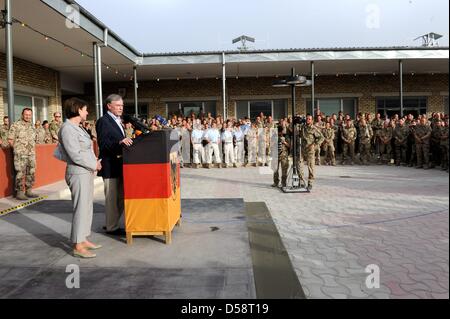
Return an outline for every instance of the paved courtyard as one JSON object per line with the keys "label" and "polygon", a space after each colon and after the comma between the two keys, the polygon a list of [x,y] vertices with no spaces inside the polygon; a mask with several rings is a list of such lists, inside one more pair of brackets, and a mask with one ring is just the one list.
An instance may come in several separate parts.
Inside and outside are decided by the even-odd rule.
{"label": "paved courtyard", "polygon": [[[372,165],[374,166],[318,166],[317,178],[312,194],[284,194],[271,187],[272,177],[266,169],[260,168],[219,169],[209,170],[184,169],[182,175],[182,197],[187,198],[242,198],[247,202],[265,202],[269,209],[298,276],[306,297],[311,298],[449,298],[449,174],[438,170],[422,170],[411,168]],[[380,288],[367,289],[366,279],[369,274],[364,271],[368,265],[378,265],[380,273]]]}
{"label": "paved courtyard", "polygon": [[[449,298],[449,212],[448,173],[437,170],[419,170],[412,168],[375,166],[318,166],[316,182],[312,194],[285,194],[271,187],[272,176],[268,168],[182,169],[181,178],[183,217],[182,225],[173,232],[172,245],[166,246],[159,239],[137,238],[132,247],[127,247],[124,241],[104,235],[101,230],[104,220],[103,192],[100,182],[96,188],[93,240],[105,245],[95,260],[79,260],[68,255],[68,239],[71,215],[69,198],[47,200],[0,218],[0,298],[199,298],[256,298],[256,293],[251,248],[249,244],[249,227],[244,212],[245,203],[263,202],[268,208],[304,294],[308,298]],[[83,289],[69,291],[64,284],[66,276],[65,267],[69,264],[78,264],[81,268]],[[368,265],[379,269],[379,288],[367,288],[366,283]],[[63,183],[52,188],[64,187]]]}

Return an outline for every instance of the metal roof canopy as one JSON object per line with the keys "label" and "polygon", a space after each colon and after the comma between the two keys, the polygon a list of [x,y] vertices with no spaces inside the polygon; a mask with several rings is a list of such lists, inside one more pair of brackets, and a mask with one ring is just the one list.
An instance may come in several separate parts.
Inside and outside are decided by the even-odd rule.
{"label": "metal roof canopy", "polygon": [[[13,0],[12,5],[12,16],[39,31],[63,42],[92,56],[93,52],[93,42],[102,43],[104,32],[100,27],[88,22],[82,13],[80,22],[81,28],[67,28],[66,23],[65,9],[68,4],[61,0],[44,1],[36,0]],[[26,60],[61,72],[62,77],[69,78],[83,83],[93,81],[93,60],[87,56],[82,57],[79,53],[69,49],[65,50],[63,45],[52,40],[47,40],[42,36],[19,24],[13,23],[13,39],[14,57]],[[114,34],[109,33],[108,46],[102,49],[103,62],[114,67],[109,70],[103,67],[103,80],[108,81],[124,81],[123,77],[119,78],[115,73],[115,69],[124,74],[132,75],[134,62],[130,58],[136,59],[136,55],[129,49],[125,52],[120,41],[114,38]],[[49,6],[50,1],[54,6],[59,5],[63,11],[65,15]],[[5,41],[0,41],[0,52],[5,52]],[[0,30],[0,37],[5,38],[4,30]],[[0,7],[4,9],[4,0],[0,0]]]}
{"label": "metal roof canopy", "polygon": [[[448,73],[448,64],[449,52],[448,48],[420,48],[391,48],[383,49],[379,48],[343,49],[319,49],[267,51],[250,51],[246,52],[230,51],[226,54],[226,72],[228,77],[256,77],[289,75],[291,67],[295,67],[299,74],[310,74],[310,62],[315,61],[315,74],[349,74],[398,73],[398,61],[402,60],[404,64],[404,72],[427,73]],[[163,55],[144,55],[143,62],[139,67],[140,79],[152,79],[158,78],[162,79],[187,78],[221,77],[222,52],[206,52],[204,53],[186,53]]]}

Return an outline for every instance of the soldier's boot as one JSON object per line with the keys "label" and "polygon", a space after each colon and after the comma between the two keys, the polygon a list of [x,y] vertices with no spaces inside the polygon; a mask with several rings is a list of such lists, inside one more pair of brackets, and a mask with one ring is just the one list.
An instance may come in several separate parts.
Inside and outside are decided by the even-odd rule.
{"label": "soldier's boot", "polygon": [[307,190],[310,191],[312,190],[312,183],[310,182],[308,182]]}
{"label": "soldier's boot", "polygon": [[15,198],[19,200],[28,200],[28,198],[24,193],[23,191],[18,191],[16,194]]}
{"label": "soldier's boot", "polygon": [[25,194],[28,198],[37,198],[40,196],[36,194],[31,191],[33,190],[27,190]]}

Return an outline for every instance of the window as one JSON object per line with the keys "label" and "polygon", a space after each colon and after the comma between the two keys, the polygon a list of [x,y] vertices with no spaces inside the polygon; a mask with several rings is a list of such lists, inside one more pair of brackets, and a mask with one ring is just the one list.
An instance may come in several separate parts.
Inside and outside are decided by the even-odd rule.
{"label": "window", "polygon": [[[48,118],[47,105],[47,98],[28,95],[23,94],[14,95],[14,104],[15,102],[14,111],[14,118],[16,121],[21,118],[22,110],[27,107],[32,109],[33,113],[33,122],[38,120],[42,122],[45,120],[52,120]],[[4,101],[4,106],[5,112],[6,114],[8,109],[7,100],[7,95],[5,91],[3,95]]]}
{"label": "window", "polygon": [[208,101],[204,102],[200,101],[196,101],[192,102],[170,102],[166,104],[167,115],[170,119],[173,115],[181,116],[179,115],[185,116],[189,116],[193,112],[197,117],[201,113],[210,113],[214,118],[216,115],[216,101]]}
{"label": "window", "polygon": [[[348,114],[353,118],[355,118],[356,112],[356,99],[343,99],[342,102],[342,111],[344,115],[347,114]],[[326,115],[331,115],[332,113],[329,114]],[[337,114],[337,112],[332,112],[335,113]]]}
{"label": "window", "polygon": [[167,103],[166,107],[167,109],[167,117],[170,118],[175,115],[180,115],[180,104],[178,103]]}
{"label": "window", "polygon": [[[21,118],[21,116],[23,109],[27,108],[32,108],[32,97],[28,96],[16,95],[14,97],[14,119],[17,120]],[[33,122],[35,121],[33,117]]]}
{"label": "window", "polygon": [[[144,102],[143,103],[139,103],[138,101],[138,118],[141,119],[147,119],[148,117],[148,104]],[[133,103],[126,103],[124,106],[124,114],[135,116],[135,104]]]}
{"label": "window", "polygon": [[204,113],[206,114],[211,113],[212,117],[216,117],[216,101],[208,101],[203,103],[204,107]]}
{"label": "window", "polygon": [[238,119],[242,119],[249,116],[249,108],[248,101],[237,101],[236,104],[236,112],[235,112],[237,120]]}
{"label": "window", "polygon": [[43,98],[37,97],[33,97],[33,110],[35,121],[40,119],[41,123],[45,120],[48,120],[46,104],[46,100]]}
{"label": "window", "polygon": [[[353,118],[355,118],[356,112],[356,98],[321,98],[319,99],[315,99],[315,110],[314,114],[316,114],[317,109],[321,109],[319,110],[326,115],[332,115],[333,113],[338,114],[341,110],[345,114],[349,114]],[[307,113],[312,114],[311,100],[307,100]]]}
{"label": "window", "polygon": [[288,113],[287,110],[287,100],[273,100],[273,112],[272,116],[274,120],[279,120],[283,118],[286,118]]}
{"label": "window", "polygon": [[237,119],[243,119],[244,117],[248,117],[253,120],[262,113],[266,116],[272,116],[274,120],[279,120],[279,119],[287,117],[287,100],[283,99],[278,100],[265,100],[243,101],[236,101],[236,110],[235,114]]}
{"label": "window", "polygon": [[[341,99],[321,99],[319,100],[318,101],[318,107],[321,112],[327,115],[332,115],[330,114],[336,113],[337,114],[341,109]],[[353,111],[348,114],[352,115]],[[344,114],[346,113],[343,109]]]}
{"label": "window", "polygon": [[[378,113],[385,117],[390,117],[396,114],[400,114],[400,101],[399,97],[381,97],[377,99],[376,104]],[[427,110],[427,97],[403,97],[403,114],[411,114],[415,116],[422,114],[426,114]]]}
{"label": "window", "polygon": [[193,113],[197,115],[201,113],[203,109],[203,103],[201,102],[182,102],[184,103],[179,103],[181,104],[181,108],[182,114],[186,117],[190,116]]}
{"label": "window", "polygon": [[253,120],[262,113],[266,116],[272,115],[272,106],[271,101],[250,101],[250,119]]}

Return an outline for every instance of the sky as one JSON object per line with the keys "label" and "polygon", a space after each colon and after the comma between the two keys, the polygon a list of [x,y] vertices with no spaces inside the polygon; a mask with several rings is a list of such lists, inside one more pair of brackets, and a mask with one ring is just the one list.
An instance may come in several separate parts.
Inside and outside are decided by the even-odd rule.
{"label": "sky", "polygon": [[79,4],[90,12],[124,40],[140,52],[147,53],[235,50],[240,44],[232,44],[232,40],[242,35],[253,37],[256,41],[246,45],[251,49],[328,48],[336,47],[415,46],[422,43],[413,39],[432,31],[444,36],[438,41],[440,46],[449,46],[449,0],[268,0],[94,0],[76,0]]}

